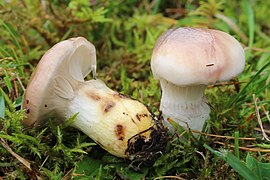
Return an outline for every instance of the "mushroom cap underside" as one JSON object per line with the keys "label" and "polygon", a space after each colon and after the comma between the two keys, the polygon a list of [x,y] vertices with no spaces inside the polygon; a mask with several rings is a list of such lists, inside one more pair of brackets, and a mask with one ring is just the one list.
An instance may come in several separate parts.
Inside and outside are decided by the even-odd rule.
{"label": "mushroom cap underside", "polygon": [[[60,104],[55,105],[55,101],[57,101],[57,91],[69,92],[67,93],[63,93],[62,98],[67,99],[72,97],[73,88],[74,90],[78,83],[84,81],[84,77],[91,72],[91,70],[95,71],[96,67],[96,53],[94,45],[82,37],[76,37],[78,38],[73,38],[60,42],[55,45],[45,53],[38,64],[34,73],[32,74],[29,82],[24,96],[22,108],[26,110],[25,116],[22,123],[26,126],[35,126],[42,125],[45,119],[46,119],[55,113],[56,106]],[[54,85],[59,82],[65,86],[56,86]]]}
{"label": "mushroom cap underside", "polygon": [[188,85],[209,84],[218,81],[224,81],[236,76],[243,71],[245,63],[245,53],[239,42],[234,37],[224,32],[210,29],[190,28],[179,28],[175,29],[171,29],[161,35],[157,41],[153,51],[151,62],[151,66],[155,79],[164,79],[167,81],[177,85]]}

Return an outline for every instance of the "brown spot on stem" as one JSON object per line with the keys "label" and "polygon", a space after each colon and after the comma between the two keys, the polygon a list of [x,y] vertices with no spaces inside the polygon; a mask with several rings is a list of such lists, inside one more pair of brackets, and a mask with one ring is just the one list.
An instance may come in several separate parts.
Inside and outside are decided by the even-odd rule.
{"label": "brown spot on stem", "polygon": [[29,104],[29,100],[27,98],[26,103],[27,104]]}
{"label": "brown spot on stem", "polygon": [[136,114],[136,117],[139,122],[141,120],[139,114]]}
{"label": "brown spot on stem", "polygon": [[122,99],[126,99],[127,97],[119,93],[117,93],[115,94],[113,95]]}
{"label": "brown spot on stem", "polygon": [[85,92],[86,96],[93,100],[98,101],[102,98],[97,94],[92,92],[86,92],[86,94]]}
{"label": "brown spot on stem", "polygon": [[123,126],[124,125],[120,125],[118,124],[115,129],[115,133],[118,139],[119,140],[123,141],[124,139],[125,134],[125,130]]}
{"label": "brown spot on stem", "polygon": [[148,117],[148,114],[136,114],[136,117],[138,121],[141,121],[141,118],[146,117]]}
{"label": "brown spot on stem", "polygon": [[115,105],[116,104],[112,101],[110,101],[105,105],[105,109],[104,110],[106,113],[110,111]]}

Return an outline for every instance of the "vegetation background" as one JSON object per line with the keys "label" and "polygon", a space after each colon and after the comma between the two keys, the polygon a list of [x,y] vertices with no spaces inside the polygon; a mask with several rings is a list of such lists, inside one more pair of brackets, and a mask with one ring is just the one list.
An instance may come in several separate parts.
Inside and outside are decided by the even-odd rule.
{"label": "vegetation background", "polygon": [[[206,1],[190,0],[143,0],[139,1],[133,0],[28,0],[0,0],[0,134],[0,179],[135,179],[243,179],[270,179],[270,143],[267,135],[270,131],[269,114],[270,60],[270,1],[256,0],[210,0]],[[184,132],[171,138],[160,158],[151,167],[143,164],[138,172],[134,171],[128,161],[111,156],[96,145],[87,136],[76,130],[63,125],[55,126],[51,124],[39,130],[25,129],[21,123],[24,112],[20,108],[24,91],[30,76],[42,55],[54,44],[65,39],[78,36],[84,36],[96,46],[98,62],[98,77],[107,83],[109,87],[131,97],[139,100],[151,108],[154,114],[159,115],[158,109],[160,97],[160,90],[158,82],[153,79],[150,68],[150,60],[153,47],[156,40],[160,34],[170,28],[182,26],[201,27],[213,28],[227,32],[240,41],[246,52],[246,67],[244,71],[239,77],[228,82],[217,83],[208,87],[206,94],[212,107],[211,118],[206,124],[205,133],[198,138],[194,138],[190,132]]]}

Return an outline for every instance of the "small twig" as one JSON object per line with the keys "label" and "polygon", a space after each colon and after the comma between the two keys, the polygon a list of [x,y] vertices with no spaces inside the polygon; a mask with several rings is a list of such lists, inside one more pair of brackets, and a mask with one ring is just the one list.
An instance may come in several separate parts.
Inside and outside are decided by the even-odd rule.
{"label": "small twig", "polygon": [[251,49],[252,50],[260,52],[268,52],[269,54],[270,50],[260,48],[254,47],[246,47],[245,50]]}
{"label": "small twig", "polygon": [[4,58],[0,58],[0,62],[5,61],[5,60],[10,61],[8,60],[14,61],[14,58],[12,57],[2,57]]}
{"label": "small twig", "polygon": [[15,97],[18,98],[19,96],[18,87],[16,81],[14,79],[13,83],[14,85]]}
{"label": "small twig", "polygon": [[73,170],[74,169],[70,169],[64,176],[61,180],[67,180],[71,179],[72,174]]}
{"label": "small twig", "polygon": [[231,82],[226,82],[216,83],[212,85],[208,85],[207,88],[211,88],[223,86],[236,85],[245,83],[247,82],[240,82],[235,81]]}
{"label": "small twig", "polygon": [[[261,128],[254,128],[254,130],[262,132]],[[264,130],[266,134],[270,134],[270,130]]]}
{"label": "small twig", "polygon": [[3,147],[13,156],[18,160],[31,171],[32,171],[31,166],[31,165],[28,161],[17,154],[10,148],[3,138],[0,138],[0,142]]}
{"label": "small twig", "polygon": [[39,24],[42,24],[36,19],[38,18],[34,18],[29,22],[29,26],[38,32],[41,36],[46,42],[48,44],[51,46],[53,46],[58,39],[54,37],[46,30],[42,28],[43,27]]}
{"label": "small twig", "polygon": [[[232,136],[226,136],[211,134],[205,133],[195,130],[190,130],[194,133],[195,133],[207,136],[219,138],[234,139],[236,138]],[[247,138],[241,137],[243,138],[239,137],[238,139],[241,140],[254,141],[257,139],[255,138]]]}
{"label": "small twig", "polygon": [[226,24],[227,22],[227,25],[231,28],[237,33],[238,33],[242,40],[243,39],[246,43],[248,40],[248,38],[240,29],[231,19],[224,15],[220,13],[216,13],[215,16],[216,17],[219,19],[223,20]]}
{"label": "small twig", "polygon": [[[270,151],[270,149],[265,149],[255,148],[251,148],[243,147],[239,146],[240,151],[241,150],[255,152],[260,152],[269,153]],[[218,141],[214,141],[214,143],[219,144],[225,146],[226,146],[226,144]],[[234,148],[236,146],[232,145],[228,144],[228,145],[230,148]]]}
{"label": "small twig", "polygon": [[180,134],[179,133],[178,138],[180,138],[185,134],[188,132],[186,130],[184,131]]}
{"label": "small twig", "polygon": [[24,93],[26,89],[25,88],[19,76],[16,74],[16,78],[18,81],[23,91]]}
{"label": "small twig", "polygon": [[[267,118],[270,123],[269,111],[268,113],[268,110],[267,112],[265,108],[261,103],[261,106],[260,106]],[[259,103],[261,102],[260,99],[257,99]]]}
{"label": "small twig", "polygon": [[269,112],[267,111],[265,111],[265,114],[269,122],[270,122]]}
{"label": "small twig", "polygon": [[253,95],[253,99],[254,101],[256,114],[258,123],[259,123],[262,133],[263,137],[263,139],[266,139],[268,141],[270,141],[270,140],[267,134],[266,134],[264,129],[262,123],[260,116],[259,110],[257,104],[257,99],[254,93]]}
{"label": "small twig", "polygon": [[42,163],[39,169],[40,171],[48,159],[49,157],[48,155]]}
{"label": "small twig", "polygon": [[206,158],[203,153],[203,152],[198,151],[194,151],[199,154],[204,158],[202,159],[206,160]]}
{"label": "small twig", "polygon": [[[266,85],[270,84],[270,76],[269,76],[266,81]],[[265,90],[265,94],[268,94],[269,92],[269,88],[266,88]],[[266,96],[265,99],[265,101],[268,101],[268,96]]]}
{"label": "small twig", "polygon": [[48,2],[48,6],[53,16],[56,20],[58,20],[63,24],[62,22],[65,21],[63,17],[62,19],[62,15],[61,17],[54,8],[52,3],[49,1]]}

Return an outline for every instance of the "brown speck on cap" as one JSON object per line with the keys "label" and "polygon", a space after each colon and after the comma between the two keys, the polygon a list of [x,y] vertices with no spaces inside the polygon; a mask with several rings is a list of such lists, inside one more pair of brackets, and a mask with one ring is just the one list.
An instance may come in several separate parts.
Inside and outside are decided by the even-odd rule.
{"label": "brown speck on cap", "polygon": [[[162,34],[157,41],[154,48],[151,60],[151,67],[154,77],[159,80],[165,80],[176,85],[183,86],[203,84],[209,84],[230,79],[236,76],[243,71],[245,63],[245,53],[240,43],[232,36],[224,32],[212,29],[181,27],[182,28],[171,29]],[[212,67],[210,68],[203,68],[205,67]]]}
{"label": "brown speck on cap", "polygon": [[212,64],[207,64],[206,67],[214,66],[213,62]]}

